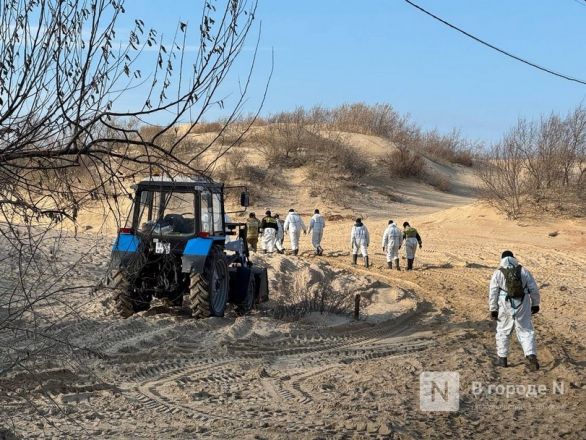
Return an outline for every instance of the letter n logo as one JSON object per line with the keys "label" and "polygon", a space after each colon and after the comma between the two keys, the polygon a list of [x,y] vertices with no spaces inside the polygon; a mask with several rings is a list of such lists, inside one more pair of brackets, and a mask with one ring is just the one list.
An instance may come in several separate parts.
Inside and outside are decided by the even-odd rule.
{"label": "letter n logo", "polygon": [[459,410],[459,372],[422,372],[420,375],[420,409],[423,411],[450,411],[454,412]]}

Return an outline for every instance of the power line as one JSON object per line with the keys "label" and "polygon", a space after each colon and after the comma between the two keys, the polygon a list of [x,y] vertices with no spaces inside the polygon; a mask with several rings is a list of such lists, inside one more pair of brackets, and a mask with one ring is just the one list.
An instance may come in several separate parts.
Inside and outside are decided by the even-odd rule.
{"label": "power line", "polygon": [[452,24],[437,16],[418,5],[409,0],[404,0],[405,2],[429,16],[437,20],[451,28],[482,44],[507,56],[530,66],[545,72],[564,79],[586,85],[586,81],[581,80],[552,70],[529,61],[497,47],[475,36]]}

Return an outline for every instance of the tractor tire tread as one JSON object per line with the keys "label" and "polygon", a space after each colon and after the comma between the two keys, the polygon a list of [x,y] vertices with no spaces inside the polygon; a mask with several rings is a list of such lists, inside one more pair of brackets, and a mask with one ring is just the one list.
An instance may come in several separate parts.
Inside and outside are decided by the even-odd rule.
{"label": "tractor tire tread", "polygon": [[[213,246],[205,264],[203,273],[192,273],[190,277],[189,290],[189,298],[191,305],[192,317],[199,319],[206,318],[212,316],[210,301],[210,281],[215,263],[219,258],[224,258],[222,249],[216,246]],[[221,314],[223,316],[223,310]]]}
{"label": "tractor tire tread", "polygon": [[126,272],[121,269],[114,273],[110,280],[110,287],[115,290],[114,298],[116,310],[119,315],[124,318],[128,318],[135,313],[132,299],[129,293],[129,283]]}

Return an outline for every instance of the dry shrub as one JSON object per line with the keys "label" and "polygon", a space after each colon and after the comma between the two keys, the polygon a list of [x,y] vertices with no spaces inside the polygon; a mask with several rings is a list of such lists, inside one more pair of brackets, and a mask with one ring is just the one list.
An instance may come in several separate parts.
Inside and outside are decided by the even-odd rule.
{"label": "dry shrub", "polygon": [[388,104],[379,104],[369,105],[361,103],[343,105],[329,111],[329,119],[335,128],[343,131],[373,135],[387,138],[391,138],[395,132],[407,123],[407,118],[399,114]]}
{"label": "dry shrub", "polygon": [[397,146],[397,149],[388,154],[383,161],[392,176],[405,178],[410,177],[422,177],[424,174],[424,161],[420,155],[411,151],[406,146]]}
{"label": "dry shrub", "polygon": [[311,132],[300,123],[292,125],[282,124],[268,126],[265,130],[251,136],[250,141],[261,154],[266,161],[272,165],[287,168],[292,168],[304,165],[307,161],[307,152],[311,150],[319,139],[319,136]]}
{"label": "dry shrub", "polygon": [[584,215],[584,199],[586,167],[586,108],[579,106],[563,118],[554,114],[543,118],[538,122],[532,122],[522,119],[496,144],[484,155],[482,166],[478,168],[478,175],[482,181],[482,197],[512,219],[535,209],[553,209],[568,215]]}
{"label": "dry shrub", "polygon": [[269,186],[284,185],[283,181],[280,177],[280,170],[270,166],[266,167],[251,164],[247,161],[246,156],[237,151],[231,151],[225,155],[223,163],[219,170],[215,170],[214,178],[229,185],[244,185],[248,188],[251,198],[257,201],[262,200],[267,193],[261,189]]}
{"label": "dry shrub", "polygon": [[456,130],[446,135],[441,134],[435,130],[423,134],[421,138],[419,149],[437,159],[442,159],[449,162],[469,167],[473,166],[474,162],[474,151],[478,147],[462,137],[460,133]]}
{"label": "dry shrub", "polygon": [[307,110],[300,106],[291,112],[282,112],[271,116],[265,121],[271,124],[265,133],[259,134],[256,140],[259,145],[259,150],[273,163],[282,163],[286,166],[298,166],[304,162],[302,157],[307,149],[311,147],[319,133],[339,131],[379,136],[388,139],[397,145],[402,145],[437,159],[467,166],[473,166],[475,152],[479,146],[467,140],[456,130],[448,134],[441,134],[436,131],[424,131],[407,116],[398,114],[390,104],[373,104],[357,103],[346,104],[330,109],[317,106]]}
{"label": "dry shrub", "polygon": [[190,129],[190,133],[194,134],[213,133],[217,133],[221,131],[225,126],[225,122],[219,121],[214,122],[202,122],[197,124]]}
{"label": "dry shrub", "polygon": [[335,201],[339,204],[344,204],[349,195],[349,190],[347,182],[335,176],[335,172],[331,169],[325,163],[315,162],[307,169],[306,176],[310,188],[309,193],[310,197],[316,197],[320,196],[325,199]]}
{"label": "dry shrub", "polygon": [[424,179],[428,184],[443,192],[449,192],[451,189],[451,184],[448,178],[443,175],[433,171],[426,171]]}
{"label": "dry shrub", "polygon": [[296,320],[312,312],[343,314],[347,314],[352,311],[354,302],[354,294],[350,291],[343,292],[334,290],[326,280],[312,280],[309,271],[300,271],[295,276],[290,290],[285,297],[279,299],[276,306],[272,309],[272,316],[278,319],[289,319]]}
{"label": "dry shrub", "polygon": [[243,133],[243,129],[236,126],[232,127],[229,127],[221,132],[219,140],[222,145],[230,146],[235,147],[242,145],[244,142],[246,137]]}
{"label": "dry shrub", "polygon": [[360,178],[366,175],[371,168],[371,164],[360,152],[341,141],[331,141],[324,144],[328,147],[321,150],[322,157],[331,158],[331,163],[337,164],[345,176],[353,179]]}

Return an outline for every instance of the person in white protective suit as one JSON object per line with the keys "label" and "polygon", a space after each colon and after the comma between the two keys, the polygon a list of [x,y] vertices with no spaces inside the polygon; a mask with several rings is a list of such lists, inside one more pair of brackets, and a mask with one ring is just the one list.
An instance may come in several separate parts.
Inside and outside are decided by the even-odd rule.
{"label": "person in white protective suit", "polygon": [[422,240],[418,232],[415,228],[411,227],[408,222],[403,222],[403,239],[405,243],[405,250],[407,261],[407,270],[409,271],[413,269],[413,264],[417,247],[422,248]]}
{"label": "person in white protective suit", "polygon": [[298,255],[299,247],[299,239],[302,230],[306,235],[307,230],[305,225],[299,214],[293,209],[290,209],[288,214],[285,220],[284,227],[284,231],[289,233],[293,255]]}
{"label": "person in white protective suit", "polygon": [[260,229],[262,230],[262,238],[263,252],[272,254],[275,250],[276,244],[276,237],[278,229],[278,224],[276,219],[271,215],[271,211],[266,211],[265,216],[262,220]]}
{"label": "person in white protective suit", "polygon": [[316,255],[323,255],[323,250],[321,246],[321,241],[323,237],[323,231],[325,227],[325,222],[324,218],[320,215],[319,209],[315,209],[314,214],[311,219],[308,231],[308,233],[312,233],[312,245],[314,248]]}
{"label": "person in white protective suit", "polygon": [[489,289],[489,307],[492,319],[497,321],[496,331],[497,365],[507,368],[510,339],[513,327],[524,352],[529,369],[533,371],[540,369],[536,354],[536,345],[534,328],[532,322],[532,315],[539,312],[540,293],[532,274],[518,263],[511,251],[504,251],[501,256],[500,266],[492,276]]}
{"label": "person in white protective suit", "polygon": [[284,252],[284,245],[283,247],[284,239],[284,223],[280,218],[280,216],[277,212],[274,216],[275,220],[276,218],[278,228],[276,236],[275,247],[277,248],[277,252],[281,254],[285,253]]}
{"label": "person in white protective suit", "polygon": [[382,241],[383,252],[386,252],[387,262],[388,268],[392,268],[392,262],[395,261],[396,269],[400,271],[399,256],[399,250],[402,244],[402,236],[401,232],[393,220],[389,220],[388,226],[384,232],[383,236]]}
{"label": "person in white protective suit", "polygon": [[357,218],[355,223],[352,228],[351,233],[352,262],[353,266],[357,264],[358,252],[360,251],[364,259],[365,267],[369,267],[368,247],[370,240],[368,229],[366,227],[362,222],[362,218]]}

